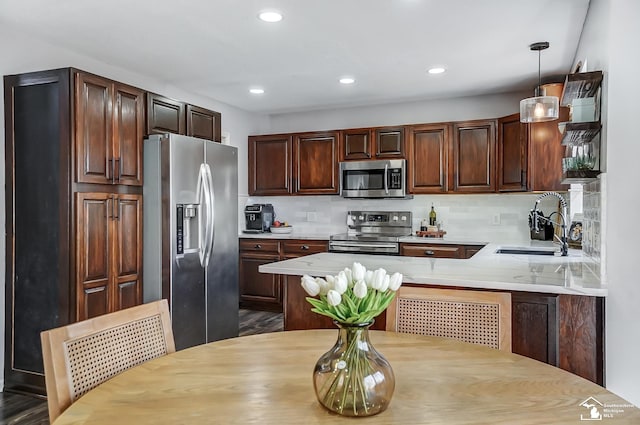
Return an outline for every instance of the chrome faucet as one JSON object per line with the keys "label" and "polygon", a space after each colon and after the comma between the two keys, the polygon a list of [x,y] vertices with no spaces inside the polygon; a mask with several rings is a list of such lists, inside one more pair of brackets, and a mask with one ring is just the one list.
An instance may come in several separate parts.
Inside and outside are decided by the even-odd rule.
{"label": "chrome faucet", "polygon": [[[561,245],[561,256],[568,256],[568,243],[567,220],[567,203],[563,196],[556,192],[546,192],[539,196],[535,203],[534,207],[531,213],[532,217],[531,225],[533,231],[539,231],[538,219],[543,220],[557,226],[561,226],[561,233],[562,235],[560,239]],[[558,212],[551,213],[548,218],[543,216],[545,215],[539,213],[538,206],[541,200],[548,196],[555,196],[560,200],[562,211],[560,215],[562,219],[562,223],[555,222],[551,220],[552,215]],[[554,237],[558,237],[557,236],[554,232]]]}

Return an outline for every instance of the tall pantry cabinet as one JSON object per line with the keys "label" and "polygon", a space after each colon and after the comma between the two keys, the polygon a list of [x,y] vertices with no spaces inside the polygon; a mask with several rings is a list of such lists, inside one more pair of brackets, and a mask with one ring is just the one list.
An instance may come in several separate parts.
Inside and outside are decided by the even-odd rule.
{"label": "tall pantry cabinet", "polygon": [[144,91],[71,68],[4,76],[6,181],[6,258],[5,389],[44,393],[44,380],[39,333],[43,330],[56,327],[141,303],[142,229],[142,146],[144,135]]}

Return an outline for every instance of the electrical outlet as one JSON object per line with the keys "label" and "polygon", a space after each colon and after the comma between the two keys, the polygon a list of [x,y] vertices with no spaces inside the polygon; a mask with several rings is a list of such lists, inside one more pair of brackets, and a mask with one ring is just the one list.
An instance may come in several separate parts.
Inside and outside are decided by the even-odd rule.
{"label": "electrical outlet", "polygon": [[492,224],[495,225],[499,225],[501,222],[501,217],[499,213],[494,213],[492,217]]}
{"label": "electrical outlet", "polygon": [[307,221],[310,222],[316,222],[317,220],[317,213],[315,212],[307,212]]}

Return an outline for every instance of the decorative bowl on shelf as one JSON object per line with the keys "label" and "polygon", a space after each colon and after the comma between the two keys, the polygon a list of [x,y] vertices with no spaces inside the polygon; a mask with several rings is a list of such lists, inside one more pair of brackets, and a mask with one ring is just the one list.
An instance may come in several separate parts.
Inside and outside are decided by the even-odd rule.
{"label": "decorative bowl on shelf", "polygon": [[271,233],[278,234],[287,234],[292,232],[293,228],[293,226],[289,225],[285,226],[281,226],[277,227],[271,226],[270,229]]}

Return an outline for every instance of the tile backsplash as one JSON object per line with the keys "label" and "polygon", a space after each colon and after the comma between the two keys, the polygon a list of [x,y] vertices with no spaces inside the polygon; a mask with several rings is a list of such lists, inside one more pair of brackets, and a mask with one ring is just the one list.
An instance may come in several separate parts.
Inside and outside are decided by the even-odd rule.
{"label": "tile backsplash", "polygon": [[[325,234],[329,235],[346,231],[346,214],[347,210],[411,211],[413,216],[413,231],[419,230],[421,219],[427,218],[432,203],[437,213],[437,219],[447,233],[445,239],[463,238],[480,242],[519,243],[528,243],[530,239],[528,223],[528,215],[539,195],[528,193],[516,194],[417,195],[412,199],[402,200],[380,199],[347,199],[337,196],[244,197],[239,200],[240,226],[244,226],[243,208],[247,204],[272,203],[274,207],[277,219],[292,224],[295,232]],[[548,216],[558,205],[550,197],[541,202],[540,209]]]}
{"label": "tile backsplash", "polygon": [[606,210],[604,203],[605,199],[606,176],[603,172],[596,181],[583,185],[583,225],[582,248],[585,255],[593,261],[588,265],[594,269],[592,271],[596,276],[605,277],[605,246],[603,242],[605,239],[605,227],[603,224],[605,221],[603,215]]}

